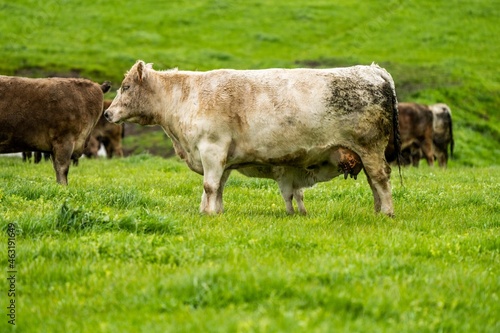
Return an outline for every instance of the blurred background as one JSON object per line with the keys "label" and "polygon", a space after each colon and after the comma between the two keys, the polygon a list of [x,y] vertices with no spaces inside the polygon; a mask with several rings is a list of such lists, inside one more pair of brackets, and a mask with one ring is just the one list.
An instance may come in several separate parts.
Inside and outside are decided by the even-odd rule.
{"label": "blurred background", "polygon": [[[91,1],[18,0],[0,2],[0,74],[31,77],[83,77],[99,82],[110,79],[114,88],[105,98],[112,99],[126,71],[139,59],[152,63],[157,70],[175,68],[201,71],[219,68],[254,69],[274,67],[334,67],[376,63],[387,69],[395,79],[399,102],[446,103],[452,109],[455,141],[455,159],[450,162],[451,166],[485,166],[500,163],[500,24],[500,2],[496,0],[406,1],[289,0],[209,1],[135,1],[95,0]],[[125,156],[146,153],[167,157],[174,154],[169,140],[160,128],[126,124],[123,145]]]}

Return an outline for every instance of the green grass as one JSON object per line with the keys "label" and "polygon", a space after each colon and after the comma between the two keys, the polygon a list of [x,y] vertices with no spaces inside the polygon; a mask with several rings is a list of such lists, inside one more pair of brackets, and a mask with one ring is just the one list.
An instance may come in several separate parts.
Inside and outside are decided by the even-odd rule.
{"label": "green grass", "polygon": [[[314,0],[184,1],[66,1],[0,0],[0,74],[25,76],[78,75],[98,81],[111,80],[117,89],[126,72],[138,58],[153,63],[156,69],[208,70],[213,68],[330,67],[378,62],[394,76],[399,101],[449,104],[453,112],[456,156],[447,169],[404,169],[404,185],[393,175],[394,220],[373,213],[373,197],[364,176],[346,181],[339,178],[306,191],[307,216],[287,216],[277,185],[270,180],[248,179],[234,172],[225,189],[225,214],[210,217],[198,214],[203,179],[177,160],[140,155],[118,160],[81,160],[81,165],[70,169],[68,188],[57,185],[51,163],[23,164],[18,158],[0,157],[0,228],[5,232],[9,223],[17,224],[17,327],[0,322],[0,332],[496,332],[500,331],[500,237],[500,112],[499,7],[497,1],[334,1]],[[164,134],[158,132],[148,137],[127,138],[126,146],[138,153],[164,147]],[[5,312],[8,300],[5,279],[0,302]],[[7,233],[1,232],[0,246],[7,254]],[[0,255],[1,266],[6,270],[7,255]]]}
{"label": "green grass", "polygon": [[[307,217],[287,215],[277,186],[273,181],[247,178],[235,172],[229,179],[225,193],[225,214],[213,217],[198,215],[202,178],[174,159],[167,160],[145,154],[119,160],[81,160],[80,166],[71,168],[68,187],[56,186],[51,163],[36,165],[24,163],[18,158],[0,158],[0,218],[3,228],[10,222],[17,224],[18,332],[329,332],[333,331],[360,332],[495,332],[499,330],[500,261],[500,173],[498,167],[433,169],[426,167],[404,169],[404,188],[396,177],[393,181],[396,217],[392,219],[374,214],[371,192],[363,174],[356,181],[339,178],[306,191],[306,204],[310,213]],[[7,244],[6,235],[2,233],[0,243]],[[7,267],[6,257],[2,256],[2,267]]]}

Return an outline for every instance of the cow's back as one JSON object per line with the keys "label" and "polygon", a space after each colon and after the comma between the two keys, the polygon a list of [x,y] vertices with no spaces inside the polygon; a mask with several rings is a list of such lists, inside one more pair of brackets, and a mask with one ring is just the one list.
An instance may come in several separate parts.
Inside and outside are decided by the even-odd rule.
{"label": "cow's back", "polygon": [[54,139],[65,137],[75,140],[75,151],[81,153],[86,138],[102,113],[103,92],[99,85],[88,80],[82,79],[52,78],[40,79],[0,76],[0,153],[35,150],[51,152]]}
{"label": "cow's back", "polygon": [[[381,151],[385,149],[393,125],[394,109],[394,84],[389,74],[376,65],[333,69],[276,69],[257,71],[235,71],[231,70],[207,72],[199,88],[200,96],[198,122],[210,128],[219,129],[219,133],[229,133],[234,146],[233,156],[235,165],[238,161],[280,165],[307,166],[328,157],[329,149],[334,146],[343,146],[357,151],[370,145]],[[186,128],[181,131],[188,134],[192,129]],[[184,123],[193,125],[189,120]]]}

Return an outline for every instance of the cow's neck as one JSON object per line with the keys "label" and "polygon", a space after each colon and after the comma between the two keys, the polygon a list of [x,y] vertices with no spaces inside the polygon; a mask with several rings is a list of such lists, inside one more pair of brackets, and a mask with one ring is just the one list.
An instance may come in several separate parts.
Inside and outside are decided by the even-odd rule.
{"label": "cow's neck", "polygon": [[158,100],[153,103],[156,107],[155,113],[157,122],[169,136],[173,140],[182,143],[183,132],[182,123],[185,123],[187,118],[190,118],[190,114],[193,110],[190,80],[190,76],[186,73],[180,73],[176,71],[167,71],[165,72],[156,72],[155,82],[157,84],[155,96]]}

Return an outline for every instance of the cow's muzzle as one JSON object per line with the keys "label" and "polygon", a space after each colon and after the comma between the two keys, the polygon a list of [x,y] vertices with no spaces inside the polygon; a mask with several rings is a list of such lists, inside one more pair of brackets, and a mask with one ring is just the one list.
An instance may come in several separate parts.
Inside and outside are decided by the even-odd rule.
{"label": "cow's muzzle", "polygon": [[113,122],[112,119],[112,113],[108,111],[110,110],[107,110],[104,112],[104,116],[109,122]]}

